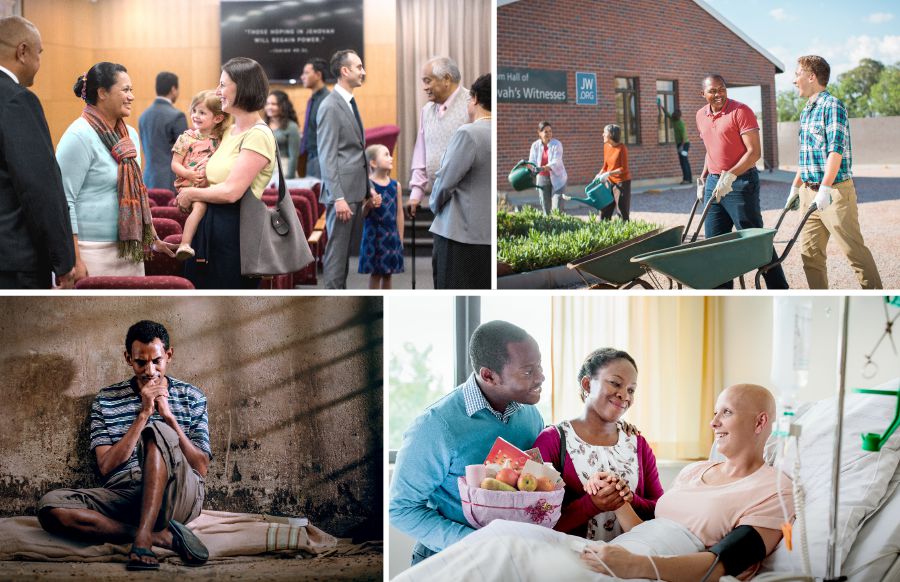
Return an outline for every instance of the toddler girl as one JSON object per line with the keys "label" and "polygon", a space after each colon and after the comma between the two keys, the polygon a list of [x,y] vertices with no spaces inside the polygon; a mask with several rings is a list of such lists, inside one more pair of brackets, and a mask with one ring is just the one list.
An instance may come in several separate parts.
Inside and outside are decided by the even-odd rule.
{"label": "toddler girl", "polygon": [[398,183],[390,177],[393,162],[390,152],[384,145],[377,144],[367,147],[365,153],[370,172],[370,179],[376,192],[381,198],[380,206],[376,206],[376,201],[370,198],[366,200],[363,210],[365,217],[363,228],[358,273],[370,274],[369,289],[391,289],[391,274],[405,271],[402,244],[404,222],[403,213],[397,210],[401,192]]}
{"label": "toddler girl", "polygon": [[[194,128],[186,131],[180,136],[173,147],[173,156],[171,167],[177,178],[174,185],[177,191],[189,186],[204,187],[208,185],[205,172],[206,163],[219,145],[230,117],[221,110],[221,101],[211,89],[197,93],[191,104],[191,120]],[[186,260],[196,255],[191,243],[200,221],[205,214],[206,204],[202,202],[194,202],[190,214],[186,219],[181,243],[176,252],[176,257],[180,260]]]}

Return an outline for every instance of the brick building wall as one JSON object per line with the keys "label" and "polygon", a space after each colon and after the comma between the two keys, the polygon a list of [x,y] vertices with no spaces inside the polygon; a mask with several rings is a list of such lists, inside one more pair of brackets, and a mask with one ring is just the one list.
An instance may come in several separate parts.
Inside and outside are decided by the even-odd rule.
{"label": "brick building wall", "polygon": [[[763,147],[766,164],[776,167],[778,158],[774,77],[775,65],[692,0],[634,0],[611,2],[592,0],[521,0],[497,8],[497,67],[519,67],[568,71],[568,103],[561,104],[497,103],[498,190],[509,190],[506,175],[515,162],[528,156],[530,144],[537,138],[537,124],[545,118],[553,124],[554,136],[562,142],[570,184],[586,184],[602,166],[602,127],[616,122],[615,77],[637,77],[639,85],[640,136],[638,144],[628,144],[630,168],[634,180],[681,176],[674,144],[658,144],[656,80],[677,80],[677,103],[683,114],[691,144],[690,159],[695,175],[701,172],[705,151],[695,124],[695,112],[707,103],[701,95],[701,80],[707,73],[720,73],[731,87],[759,85],[762,93]],[[597,74],[598,105],[575,104],[575,72],[593,72]]]}

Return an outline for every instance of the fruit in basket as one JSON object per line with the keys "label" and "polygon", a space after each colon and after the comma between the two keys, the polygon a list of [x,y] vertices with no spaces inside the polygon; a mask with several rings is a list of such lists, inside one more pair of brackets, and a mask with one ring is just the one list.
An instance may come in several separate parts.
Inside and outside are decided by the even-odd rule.
{"label": "fruit in basket", "polygon": [[509,466],[509,461],[508,460],[503,468],[497,472],[496,479],[503,482],[512,487],[515,487],[519,479],[520,474]]}
{"label": "fruit in basket", "polygon": [[554,481],[548,477],[542,477],[537,479],[536,490],[539,491],[553,491],[556,489]]}
{"label": "fruit in basket", "polygon": [[490,478],[485,478],[481,483],[480,487],[483,489],[498,491],[517,491],[514,487],[502,481],[496,479]]}
{"label": "fruit in basket", "polygon": [[531,492],[536,490],[537,486],[537,481],[533,474],[527,473],[523,473],[518,480],[517,486],[520,491],[524,491]]}

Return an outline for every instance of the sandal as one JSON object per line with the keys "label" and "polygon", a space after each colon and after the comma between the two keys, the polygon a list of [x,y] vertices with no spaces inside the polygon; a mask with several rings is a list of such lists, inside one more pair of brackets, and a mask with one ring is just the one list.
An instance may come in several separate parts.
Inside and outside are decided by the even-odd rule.
{"label": "sandal", "polygon": [[[160,566],[158,559],[154,552],[149,548],[139,547],[133,544],[129,552],[129,556],[133,554],[138,557],[135,559],[129,559],[125,569],[132,571],[159,570]],[[151,563],[147,563],[142,560],[143,557],[152,557],[157,562]]]}
{"label": "sandal", "polygon": [[173,519],[169,523],[169,528],[172,534],[172,548],[181,558],[184,563],[189,566],[199,566],[205,564],[209,557],[209,551],[196,535],[191,530],[181,523]]}
{"label": "sandal", "polygon": [[177,249],[175,255],[176,259],[182,261],[187,260],[195,256],[195,251],[190,245],[186,244],[181,244]]}

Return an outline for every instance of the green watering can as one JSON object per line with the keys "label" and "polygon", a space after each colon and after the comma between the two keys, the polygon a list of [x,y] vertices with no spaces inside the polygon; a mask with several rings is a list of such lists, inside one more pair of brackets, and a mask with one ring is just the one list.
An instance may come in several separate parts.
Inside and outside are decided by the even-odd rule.
{"label": "green watering can", "polygon": [[614,197],[611,188],[606,185],[605,181],[599,180],[595,178],[585,189],[586,196],[593,201],[592,207],[593,206],[598,209],[605,208],[614,202]]}
{"label": "green watering can", "polygon": [[536,186],[534,177],[537,172],[537,166],[529,161],[521,160],[513,167],[508,176],[508,180],[513,189],[517,191],[521,191],[533,188]]}

